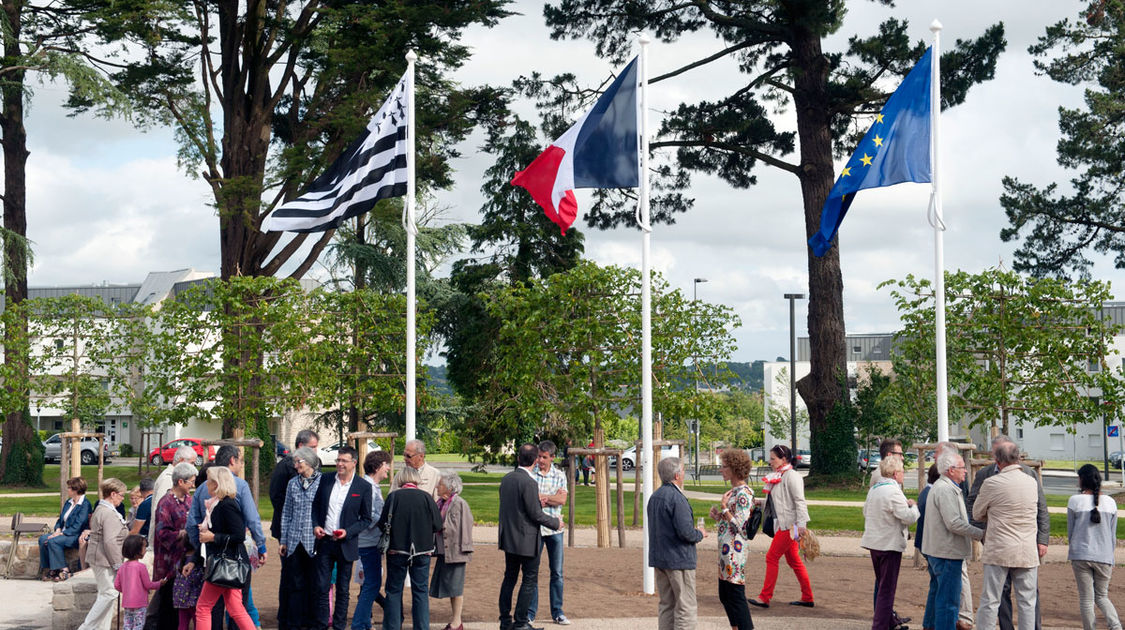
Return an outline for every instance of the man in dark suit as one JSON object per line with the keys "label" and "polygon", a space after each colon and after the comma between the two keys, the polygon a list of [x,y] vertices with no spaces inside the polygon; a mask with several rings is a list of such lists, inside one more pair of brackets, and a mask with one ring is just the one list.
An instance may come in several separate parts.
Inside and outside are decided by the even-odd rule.
{"label": "man in dark suit", "polygon": [[317,611],[320,628],[326,630],[329,626],[329,592],[332,585],[332,570],[336,570],[336,589],[334,613],[331,617],[331,626],[336,630],[346,630],[349,606],[349,588],[353,563],[358,557],[358,535],[372,525],[371,508],[372,489],[367,481],[355,474],[358,454],[354,448],[345,445],[337,451],[336,475],[322,479],[312,506],[314,533],[317,539],[315,546],[316,578],[319,602]]}
{"label": "man in dark suit", "polygon": [[[532,595],[537,591],[537,579],[540,557],[540,525],[555,530],[561,529],[561,520],[544,514],[539,499],[538,484],[532,476],[532,470],[538,456],[537,445],[528,443],[521,446],[517,454],[518,468],[507,474],[502,480],[499,491],[499,546],[505,553],[505,571],[499,596],[500,630],[534,630],[528,620],[528,610]],[[522,579],[516,603],[514,620],[511,612],[514,587],[521,571]]]}

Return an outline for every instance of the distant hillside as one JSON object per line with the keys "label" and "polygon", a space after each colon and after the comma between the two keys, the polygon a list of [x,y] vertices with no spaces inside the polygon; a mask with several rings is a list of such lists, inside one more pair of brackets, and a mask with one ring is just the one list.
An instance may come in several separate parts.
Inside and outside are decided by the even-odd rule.
{"label": "distant hillside", "polygon": [[[444,364],[439,366],[433,365],[426,365],[427,381],[427,386],[432,391],[440,395],[453,396],[453,391],[447,379],[447,368]],[[762,372],[759,367],[759,374]]]}

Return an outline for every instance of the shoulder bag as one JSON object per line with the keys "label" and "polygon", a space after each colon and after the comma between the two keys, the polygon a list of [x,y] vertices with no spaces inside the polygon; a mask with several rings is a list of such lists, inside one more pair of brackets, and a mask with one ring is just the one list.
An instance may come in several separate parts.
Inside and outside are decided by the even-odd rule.
{"label": "shoulder bag", "polygon": [[397,502],[397,497],[392,497],[393,493],[388,495],[386,509],[388,509],[388,517],[384,525],[382,535],[377,546],[380,554],[384,555],[388,552],[390,541],[390,537],[394,511],[394,507]]}
{"label": "shoulder bag", "polygon": [[237,547],[232,551],[228,541],[219,553],[209,555],[206,560],[206,567],[204,575],[204,581],[226,588],[242,589],[248,581],[251,570],[249,560],[240,553],[241,547]]}
{"label": "shoulder bag", "polygon": [[771,492],[767,497],[764,509],[762,511],[761,521],[762,527],[762,532],[773,539],[775,532],[775,527],[776,515],[773,503],[773,497]]}
{"label": "shoulder bag", "polygon": [[763,521],[763,510],[759,505],[754,504],[750,515],[743,524],[741,533],[746,539],[751,540],[755,537]]}

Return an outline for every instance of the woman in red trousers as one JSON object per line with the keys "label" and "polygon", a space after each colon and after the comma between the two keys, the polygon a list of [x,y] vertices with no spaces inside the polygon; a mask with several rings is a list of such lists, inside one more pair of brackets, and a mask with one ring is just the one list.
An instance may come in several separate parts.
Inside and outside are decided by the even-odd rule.
{"label": "woman in red trousers", "polygon": [[814,599],[808,573],[799,555],[799,539],[804,534],[809,520],[802,478],[792,466],[792,450],[787,446],[780,444],[771,449],[769,462],[773,471],[764,478],[764,492],[772,504],[774,515],[774,536],[766,557],[766,571],[764,583],[757,599],[749,598],[748,604],[767,609],[773,596],[778,573],[780,560],[783,555],[789,566],[793,569],[801,589],[801,599],[789,602],[793,606],[814,607]]}

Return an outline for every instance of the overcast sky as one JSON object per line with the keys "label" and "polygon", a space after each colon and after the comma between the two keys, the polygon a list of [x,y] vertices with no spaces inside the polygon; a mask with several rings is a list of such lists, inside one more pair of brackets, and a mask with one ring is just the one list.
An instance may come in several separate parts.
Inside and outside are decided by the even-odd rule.
{"label": "overcast sky", "polygon": [[[28,235],[34,242],[36,261],[30,277],[32,286],[140,282],[148,271],[187,268],[218,271],[218,225],[207,186],[177,169],[173,136],[166,128],[139,132],[125,122],[66,117],[60,106],[63,90],[47,85],[37,87],[27,122],[31,155],[28,164]],[[892,13],[909,20],[913,38],[930,40],[929,23],[937,17],[944,24],[943,43],[978,36],[989,23],[1005,22],[1008,44],[993,81],[973,88],[965,104],[942,115],[946,269],[976,271],[1010,261],[1013,247],[998,240],[1006,219],[998,201],[1004,174],[1041,184],[1070,178],[1056,165],[1057,107],[1081,104],[1081,88],[1059,85],[1035,74],[1027,49],[1051,22],[1077,15],[1085,3],[1076,1],[1028,2],[1021,0],[907,0]],[[691,191],[697,206],[672,225],[654,227],[653,267],[690,295],[693,277],[709,279],[699,286],[699,298],[728,305],[742,318],[735,360],[771,359],[788,354],[788,308],[783,293],[807,293],[807,261],[799,185],[794,176],[761,166],[756,187],[736,191],[715,178],[696,176]],[[841,229],[845,316],[848,333],[887,332],[898,327],[898,317],[887,292],[875,290],[880,281],[912,274],[933,277],[933,236],[925,216],[929,185],[907,184],[859,193]],[[520,74],[572,72],[588,85],[596,85],[616,69],[597,59],[588,41],[551,41],[543,24],[541,2],[519,1],[513,7],[520,12],[491,30],[471,29],[464,38],[476,53],[457,78],[464,84],[508,84]],[[653,87],[651,125],[659,126],[660,113],[684,100],[724,97],[746,81],[729,63],[716,63]],[[455,189],[439,195],[451,221],[478,222],[482,198],[479,189],[488,158],[476,153],[476,137],[463,146]],[[587,256],[600,263],[640,266],[640,237],[636,230],[586,231],[580,219],[576,224],[586,232]],[[654,43],[650,48],[650,73],[655,76],[722,48],[722,42],[703,35],[671,44]],[[825,45],[826,51],[840,50],[851,35],[870,36],[891,11],[873,2],[853,0],[843,29]],[[1095,267],[1094,276],[1125,287],[1125,275],[1106,260]],[[798,307],[797,334],[806,334],[804,304]],[[793,128],[792,114],[779,117],[780,125]],[[590,204],[579,194],[580,211]]]}

